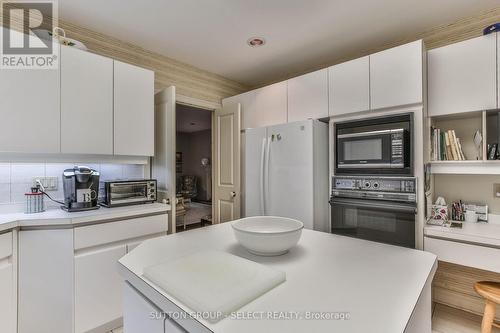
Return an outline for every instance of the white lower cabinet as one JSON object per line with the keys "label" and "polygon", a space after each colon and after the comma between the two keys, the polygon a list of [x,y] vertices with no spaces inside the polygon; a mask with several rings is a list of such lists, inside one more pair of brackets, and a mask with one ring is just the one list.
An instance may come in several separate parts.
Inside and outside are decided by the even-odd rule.
{"label": "white lower cabinet", "polygon": [[18,333],[40,333],[73,332],[74,328],[73,316],[74,312],[74,282],[73,229],[57,229],[55,230],[28,230],[19,232],[19,244],[18,315]]}
{"label": "white lower cabinet", "polygon": [[163,312],[142,295],[134,288],[127,283],[124,283],[124,332],[129,333],[185,333],[188,332],[171,319],[166,316]]}
{"label": "white lower cabinet", "polygon": [[[19,232],[19,252],[14,252],[13,238],[0,234],[0,333],[15,333],[16,293],[18,289],[18,333],[81,333],[85,332],[104,333],[122,325],[123,303],[123,281],[118,272],[118,260],[145,240],[167,234],[168,214],[160,214],[72,228],[23,230]],[[18,288],[16,288],[16,264],[12,262],[13,254],[18,256]]]}
{"label": "white lower cabinet", "polygon": [[11,333],[16,333],[16,299],[14,266],[12,258],[13,252],[12,231],[4,234],[0,235],[0,332]]}
{"label": "white lower cabinet", "polygon": [[117,261],[127,253],[127,245],[117,245],[75,254],[75,332],[77,333],[90,331],[92,329],[99,328],[103,331],[108,331],[119,326],[120,320],[122,316],[122,280],[116,269]]}

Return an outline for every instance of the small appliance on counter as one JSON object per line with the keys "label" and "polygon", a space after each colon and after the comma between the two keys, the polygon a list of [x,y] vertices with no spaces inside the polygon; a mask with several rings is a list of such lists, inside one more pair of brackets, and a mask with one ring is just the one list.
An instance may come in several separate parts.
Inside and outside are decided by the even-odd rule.
{"label": "small appliance on counter", "polygon": [[157,181],[154,179],[146,179],[144,180],[126,180],[106,181],[100,183],[100,194],[99,201],[100,205],[107,207],[113,207],[156,202],[157,198]]}
{"label": "small appliance on counter", "polygon": [[68,169],[64,170],[63,175],[64,204],[61,208],[70,212],[98,209],[99,172],[88,167],[84,166],[76,166],[72,169]]}

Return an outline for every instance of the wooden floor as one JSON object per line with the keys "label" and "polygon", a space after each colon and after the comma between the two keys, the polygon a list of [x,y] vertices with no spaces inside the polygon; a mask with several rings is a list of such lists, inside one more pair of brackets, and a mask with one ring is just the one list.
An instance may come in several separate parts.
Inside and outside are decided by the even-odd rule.
{"label": "wooden floor", "polygon": [[[480,329],[481,317],[475,315],[470,313],[439,304],[435,304],[433,308],[432,325],[433,328],[432,333],[480,333]],[[122,328],[111,331],[110,333],[123,333]],[[493,333],[500,333],[500,329],[493,328]]]}
{"label": "wooden floor", "polygon": [[[480,329],[481,317],[476,315],[440,304],[435,304],[433,311],[432,322],[433,333],[480,333]],[[500,329],[493,328],[493,333],[500,333]]]}

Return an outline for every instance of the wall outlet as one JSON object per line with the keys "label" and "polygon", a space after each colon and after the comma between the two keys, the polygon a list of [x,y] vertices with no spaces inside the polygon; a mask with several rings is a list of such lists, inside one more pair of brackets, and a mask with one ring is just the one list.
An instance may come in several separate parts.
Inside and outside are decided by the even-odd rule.
{"label": "wall outlet", "polygon": [[493,183],[494,197],[496,198],[500,198],[500,184],[495,183],[494,185]]}
{"label": "wall outlet", "polygon": [[46,191],[56,191],[58,188],[58,177],[34,177],[32,181],[34,188],[37,184],[38,179],[42,184]]}

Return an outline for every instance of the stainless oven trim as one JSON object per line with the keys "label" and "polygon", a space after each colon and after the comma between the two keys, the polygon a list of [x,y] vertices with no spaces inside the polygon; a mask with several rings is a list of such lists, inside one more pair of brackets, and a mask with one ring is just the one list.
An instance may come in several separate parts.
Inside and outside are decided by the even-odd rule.
{"label": "stainless oven trim", "polygon": [[395,202],[389,202],[391,203],[383,202],[378,202],[374,200],[356,199],[346,199],[332,198],[330,202],[332,204],[337,204],[354,207],[368,208],[377,209],[381,209],[389,211],[417,214],[417,208],[413,205],[403,204]]}
{"label": "stainless oven trim", "polygon": [[388,168],[386,167],[393,168],[403,168],[405,164],[401,163],[383,163],[373,164],[369,163],[365,164],[340,164],[339,162],[338,168],[360,168],[364,169],[375,168]]}
{"label": "stainless oven trim", "polygon": [[399,129],[381,130],[377,131],[363,132],[358,133],[342,134],[341,134],[336,137],[340,139],[349,138],[354,138],[358,137],[371,136],[396,133],[403,132],[404,132],[404,129]]}

